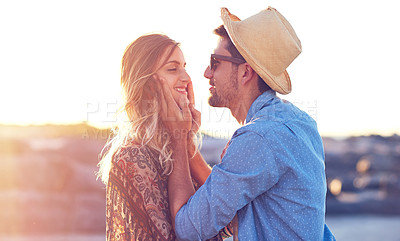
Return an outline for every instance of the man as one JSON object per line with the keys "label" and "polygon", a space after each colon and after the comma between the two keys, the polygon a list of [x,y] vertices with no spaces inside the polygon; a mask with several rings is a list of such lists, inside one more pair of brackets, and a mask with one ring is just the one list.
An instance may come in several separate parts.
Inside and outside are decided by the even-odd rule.
{"label": "man", "polygon": [[[174,151],[174,169],[169,178],[169,194],[171,213],[177,237],[182,240],[203,240],[214,236],[237,216],[235,239],[244,240],[336,240],[325,224],[325,206],[326,184],[323,144],[314,120],[289,102],[284,101],[277,97],[275,93],[288,94],[291,90],[291,83],[285,68],[301,53],[301,44],[290,24],[275,8],[269,8],[242,21],[230,13],[226,8],[221,9],[224,25],[214,31],[221,37],[204,75],[211,83],[209,105],[216,107],[227,107],[242,126],[233,135],[226,148],[221,162],[211,170],[206,166],[200,154],[187,155],[187,137],[178,135],[173,139]],[[198,118],[192,106],[192,116],[187,105],[180,104],[182,111],[174,111],[178,121],[170,124],[170,129],[186,132],[191,128],[191,116]],[[203,184],[195,194],[190,180],[191,175]]]}

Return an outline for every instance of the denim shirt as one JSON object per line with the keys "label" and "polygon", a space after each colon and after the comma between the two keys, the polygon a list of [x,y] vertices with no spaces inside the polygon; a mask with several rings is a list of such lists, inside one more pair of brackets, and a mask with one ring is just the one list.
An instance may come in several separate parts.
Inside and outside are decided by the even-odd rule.
{"label": "denim shirt", "polygon": [[215,166],[207,180],[179,211],[176,216],[175,225],[176,236],[181,240],[203,240],[214,236],[233,219],[237,212],[238,218],[238,240],[336,240],[325,223],[325,208],[326,184],[323,143],[314,120],[308,115],[290,103],[277,97],[275,92],[270,90],[265,92],[254,101],[248,112],[245,125],[238,129],[233,135],[221,163]]}

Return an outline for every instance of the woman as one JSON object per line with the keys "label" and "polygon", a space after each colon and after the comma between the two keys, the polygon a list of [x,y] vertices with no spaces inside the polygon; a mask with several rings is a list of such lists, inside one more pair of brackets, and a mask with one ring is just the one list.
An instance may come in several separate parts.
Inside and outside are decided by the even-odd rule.
{"label": "woman", "polygon": [[[125,51],[122,61],[121,79],[124,101],[124,105],[120,112],[125,117],[114,131],[114,137],[108,141],[103,151],[102,159],[99,164],[100,169],[99,174],[103,182],[107,185],[106,230],[107,240],[176,240],[172,225],[168,200],[168,175],[172,172],[173,165],[171,143],[171,136],[162,120],[161,109],[165,107],[161,81],[167,84],[176,103],[188,98],[193,99],[193,92],[190,78],[185,69],[185,59],[177,43],[165,35],[157,34],[143,35],[130,44]],[[193,177],[202,184],[206,177],[193,173]],[[193,119],[199,121],[199,113],[192,109]],[[199,125],[193,124],[192,133],[197,132]],[[221,234],[214,238],[221,241]],[[195,135],[190,135],[193,141]],[[192,141],[190,147],[194,146]]]}

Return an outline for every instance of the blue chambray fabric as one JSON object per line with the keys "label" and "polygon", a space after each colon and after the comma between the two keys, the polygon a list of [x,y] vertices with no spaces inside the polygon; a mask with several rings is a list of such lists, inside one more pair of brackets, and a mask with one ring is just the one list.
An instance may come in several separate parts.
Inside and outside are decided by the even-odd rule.
{"label": "blue chambray fabric", "polygon": [[246,117],[246,124],[234,133],[221,163],[214,167],[211,174],[205,183],[188,201],[177,214],[175,224],[177,237],[181,240],[204,240],[214,236],[233,219],[237,212],[239,227],[239,240],[336,240],[325,223],[325,208],[326,184],[323,143],[314,120],[308,115],[290,103],[279,98],[274,91],[270,90],[259,96],[252,105]]}

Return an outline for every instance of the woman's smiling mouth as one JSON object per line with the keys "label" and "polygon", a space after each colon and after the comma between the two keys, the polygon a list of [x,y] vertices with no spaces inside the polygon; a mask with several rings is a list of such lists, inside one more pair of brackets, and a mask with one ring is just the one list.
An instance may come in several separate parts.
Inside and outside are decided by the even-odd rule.
{"label": "woman's smiling mouth", "polygon": [[187,87],[180,86],[178,87],[173,88],[178,92],[182,94],[187,94]]}

